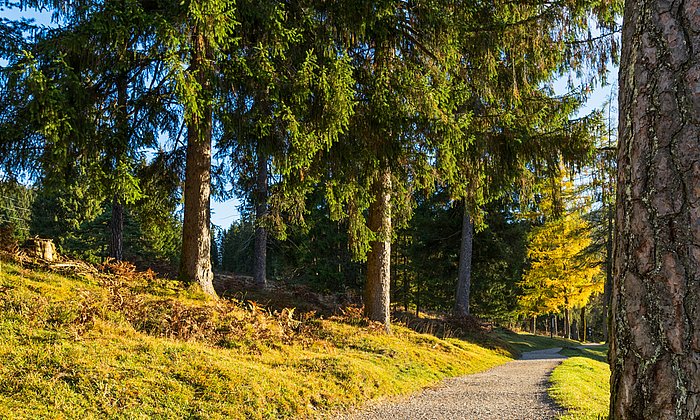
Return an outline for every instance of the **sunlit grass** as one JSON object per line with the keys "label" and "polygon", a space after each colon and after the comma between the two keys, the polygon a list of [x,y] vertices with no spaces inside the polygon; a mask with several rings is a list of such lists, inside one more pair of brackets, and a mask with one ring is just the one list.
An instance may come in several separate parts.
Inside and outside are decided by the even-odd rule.
{"label": "sunlit grass", "polygon": [[373,398],[410,393],[447,377],[479,372],[512,359],[512,354],[496,340],[487,348],[473,341],[453,338],[444,340],[395,325],[393,335],[385,335],[375,325],[350,322],[341,318],[304,320],[302,325],[282,325],[286,318],[246,304],[223,306],[194,291],[163,280],[107,287],[91,276],[71,277],[25,269],[10,263],[2,263],[0,283],[0,418],[300,418],[326,415]]}
{"label": "sunlit grass", "polygon": [[550,379],[552,384],[549,390],[549,395],[559,404],[568,410],[567,414],[560,418],[569,420],[596,419],[607,419],[609,403],[609,383],[610,371],[606,360],[607,346],[590,346],[583,349],[571,348],[564,349],[561,353],[570,357],[554,370]]}

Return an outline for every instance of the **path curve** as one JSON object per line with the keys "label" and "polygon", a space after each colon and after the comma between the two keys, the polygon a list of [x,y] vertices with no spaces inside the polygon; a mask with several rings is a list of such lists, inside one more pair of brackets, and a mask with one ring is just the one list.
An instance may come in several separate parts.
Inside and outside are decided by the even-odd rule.
{"label": "path curve", "polygon": [[509,362],[481,373],[446,380],[434,387],[425,389],[408,397],[396,400],[375,403],[348,414],[344,418],[349,420],[372,419],[389,419],[393,420],[412,419],[435,420],[439,419],[520,420],[539,420],[554,419],[563,412],[549,397],[547,393],[550,372],[567,357],[558,354],[561,348],[548,349],[524,353],[521,359]]}

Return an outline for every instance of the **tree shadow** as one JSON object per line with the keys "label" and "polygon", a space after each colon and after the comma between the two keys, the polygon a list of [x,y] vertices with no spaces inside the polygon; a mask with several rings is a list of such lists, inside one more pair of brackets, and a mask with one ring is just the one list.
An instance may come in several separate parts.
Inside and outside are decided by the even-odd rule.
{"label": "tree shadow", "polygon": [[583,357],[604,363],[608,363],[608,344],[588,344],[576,347],[564,347],[560,353],[568,357]]}

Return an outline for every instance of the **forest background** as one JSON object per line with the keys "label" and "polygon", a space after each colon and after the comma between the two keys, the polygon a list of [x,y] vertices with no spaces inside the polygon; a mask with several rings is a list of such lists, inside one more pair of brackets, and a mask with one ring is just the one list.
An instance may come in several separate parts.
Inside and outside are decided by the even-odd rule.
{"label": "forest background", "polygon": [[[510,326],[528,320],[530,328],[604,339],[614,197],[614,94],[595,97],[596,107],[584,109],[584,103],[606,83],[610,65],[615,62],[619,4],[570,2],[541,16],[542,5],[490,11],[484,23],[474,17],[485,12],[478,5],[461,17],[466,24],[455,25],[456,17],[404,12],[374,10],[362,19],[345,10],[286,9],[272,2],[231,19],[227,34],[209,34],[220,53],[217,74],[233,95],[212,92],[213,135],[212,184],[215,199],[237,198],[238,212],[229,228],[211,225],[211,263],[216,269],[252,276],[257,284],[273,281],[306,284],[321,292],[342,294],[357,302],[368,277],[379,276],[395,312],[451,311]],[[2,12],[5,35],[23,38],[2,50],[3,136],[2,221],[18,242],[33,234],[54,239],[61,253],[96,262],[112,257],[176,274],[182,258],[183,191],[186,175],[188,135],[199,95],[188,91],[188,76],[172,69],[193,63],[192,48],[172,54],[171,49],[194,39],[176,31],[197,28],[197,2],[191,2],[180,17],[157,12],[171,26],[145,21],[142,2],[125,2],[135,9],[105,10],[99,1],[82,9],[52,9],[51,2],[27,2],[18,8],[7,2]],[[395,216],[389,228],[372,226],[372,205],[386,199]],[[333,12],[349,33],[330,33],[327,38],[310,38]],[[371,261],[373,246],[391,243],[384,275],[375,273]],[[452,70],[454,57],[483,59],[488,65],[471,69],[468,75]],[[377,62],[379,40],[390,46],[392,60]],[[43,16],[54,14],[54,25],[18,20]],[[385,34],[380,28],[401,28],[403,18],[416,27]],[[530,40],[524,35],[531,20],[540,25]],[[226,220],[225,207],[215,207],[213,220]],[[376,194],[379,179],[387,179],[390,191]],[[239,14],[222,2],[220,16]],[[467,282],[466,309],[458,286]],[[437,24],[447,37],[431,36]],[[579,329],[569,327],[575,309]],[[123,31],[100,20],[112,18]],[[48,10],[36,15],[33,7]]]}

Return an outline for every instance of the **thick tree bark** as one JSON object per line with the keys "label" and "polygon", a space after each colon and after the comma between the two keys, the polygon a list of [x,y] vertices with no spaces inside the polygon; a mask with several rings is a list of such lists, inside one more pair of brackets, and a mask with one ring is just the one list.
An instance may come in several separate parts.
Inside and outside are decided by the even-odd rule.
{"label": "thick tree bark", "polygon": [[202,88],[203,93],[199,97],[201,110],[189,116],[185,174],[183,234],[180,273],[180,277],[187,282],[197,282],[206,294],[217,296],[212,284],[213,276],[211,264],[210,203],[212,116],[213,111],[211,103],[206,92],[210,91],[210,77],[206,69],[207,49],[206,39],[200,31],[195,29],[193,35],[193,58],[189,69]]}
{"label": "thick tree bark", "polygon": [[470,306],[469,306],[471,278],[471,269],[473,242],[473,227],[472,223],[465,200],[462,221],[462,228],[460,252],[455,306],[453,312],[455,316],[462,317],[467,317],[470,313]]}
{"label": "thick tree bark", "polygon": [[586,310],[585,306],[581,308],[580,314],[580,318],[579,333],[578,335],[581,342],[585,342],[587,338],[587,329],[586,314]]}
{"label": "thick tree bark", "polygon": [[611,419],[700,419],[700,17],[698,0],[679,1],[627,0],[625,6],[619,104],[620,110],[616,231],[610,355],[611,369]]}
{"label": "thick tree bark", "polygon": [[268,187],[268,174],[267,157],[258,151],[257,164],[255,204],[256,218],[256,225],[254,247],[254,260],[253,273],[254,281],[257,287],[262,288],[266,287],[267,234],[269,233],[264,225],[264,220],[267,214],[268,209],[267,205]]}
{"label": "thick tree bark", "polygon": [[375,201],[370,205],[368,222],[370,230],[376,234],[376,240],[372,241],[367,261],[367,274],[364,297],[364,306],[365,316],[372,320],[382,322],[385,326],[386,330],[390,332],[390,264],[391,242],[391,171],[385,168],[379,175],[372,188]]}

